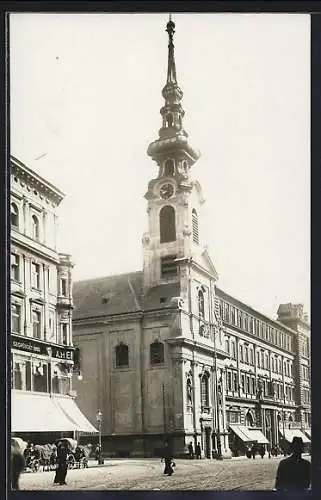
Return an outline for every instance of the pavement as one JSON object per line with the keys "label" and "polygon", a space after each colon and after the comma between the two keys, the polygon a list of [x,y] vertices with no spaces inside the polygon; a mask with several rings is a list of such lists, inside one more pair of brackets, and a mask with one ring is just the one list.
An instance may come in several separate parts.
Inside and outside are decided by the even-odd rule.
{"label": "pavement", "polygon": [[205,459],[201,460],[175,459],[176,465],[173,476],[169,477],[163,474],[164,464],[157,458],[145,459],[105,459],[104,465],[100,465],[91,460],[87,469],[76,469],[68,471],[66,480],[68,484],[62,486],[53,484],[54,471],[48,472],[39,471],[35,473],[31,472],[24,472],[20,478],[20,490],[27,490],[152,490],[156,491],[171,490],[272,490],[274,486],[276,473],[279,462],[284,457],[270,458],[272,459],[258,457],[254,460],[242,457],[220,461]]}

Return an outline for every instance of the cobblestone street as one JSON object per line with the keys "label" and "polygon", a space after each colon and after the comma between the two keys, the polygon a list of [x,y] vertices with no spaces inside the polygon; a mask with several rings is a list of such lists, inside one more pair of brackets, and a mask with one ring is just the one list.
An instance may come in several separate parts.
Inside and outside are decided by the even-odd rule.
{"label": "cobblestone street", "polygon": [[254,460],[245,458],[220,461],[200,460],[177,460],[174,474],[170,477],[163,475],[163,466],[158,459],[132,459],[106,460],[104,465],[99,467],[92,461],[88,469],[74,470],[67,471],[67,486],[53,485],[54,472],[23,473],[20,479],[20,489],[25,490],[154,490],[268,490],[273,489],[277,467],[279,462],[283,457],[267,459],[258,457]]}

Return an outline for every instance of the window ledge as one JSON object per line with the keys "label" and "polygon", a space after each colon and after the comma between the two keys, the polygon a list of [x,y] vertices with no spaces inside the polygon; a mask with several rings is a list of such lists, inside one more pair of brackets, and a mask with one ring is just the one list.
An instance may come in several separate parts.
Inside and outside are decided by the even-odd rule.
{"label": "window ledge", "polygon": [[156,363],[154,364],[150,364],[150,368],[153,369],[163,368],[165,367],[165,363]]}

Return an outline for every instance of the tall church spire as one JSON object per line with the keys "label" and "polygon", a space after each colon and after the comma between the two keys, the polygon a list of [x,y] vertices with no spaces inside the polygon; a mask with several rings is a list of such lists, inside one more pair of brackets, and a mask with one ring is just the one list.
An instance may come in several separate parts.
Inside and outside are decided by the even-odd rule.
{"label": "tall church spire", "polygon": [[167,78],[166,83],[162,91],[162,95],[165,101],[164,105],[160,111],[162,118],[162,126],[159,132],[159,138],[150,144],[147,152],[159,165],[169,150],[184,153],[188,158],[188,169],[199,157],[201,154],[190,146],[187,140],[188,135],[183,127],[183,118],[185,113],[182,107],[181,101],[183,97],[183,93],[177,82],[176,68],[174,52],[174,41],[175,25],[170,15],[169,20],[166,26],[166,30],[169,39],[168,44],[168,57]]}
{"label": "tall church spire", "polygon": [[168,61],[167,80],[167,84],[177,84],[176,77],[176,70],[174,53],[174,49],[173,38],[175,31],[175,23],[172,21],[171,14],[169,16],[169,23],[168,21],[166,30],[168,34],[169,38],[168,51]]}

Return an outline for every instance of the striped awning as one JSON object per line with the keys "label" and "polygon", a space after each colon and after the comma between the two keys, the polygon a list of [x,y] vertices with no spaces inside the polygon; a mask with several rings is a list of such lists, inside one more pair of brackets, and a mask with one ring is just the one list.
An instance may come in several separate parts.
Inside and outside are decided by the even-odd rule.
{"label": "striped awning", "polygon": [[252,429],[248,428],[249,435],[259,444],[268,444],[269,442],[267,438],[265,436],[260,430],[256,429]]}
{"label": "striped awning", "polygon": [[230,428],[243,442],[247,443],[251,443],[256,442],[252,435],[250,435],[249,429],[245,426],[244,425],[240,425],[230,424]]}
{"label": "striped awning", "polygon": [[98,430],[92,425],[81,411],[72,397],[66,396],[58,396],[52,397],[48,394],[38,394],[30,392],[20,391],[12,391],[11,396],[11,429],[13,433],[22,432],[59,432],[77,431],[90,434],[98,433]]}
{"label": "striped awning", "polygon": [[301,437],[304,444],[305,443],[310,443],[310,439],[299,429],[284,429],[284,431],[283,433],[283,429],[279,429],[280,434],[285,438],[285,440],[291,444],[294,437]]}

